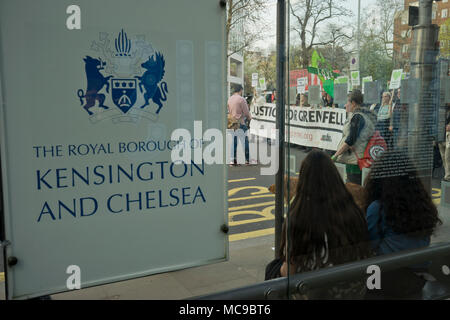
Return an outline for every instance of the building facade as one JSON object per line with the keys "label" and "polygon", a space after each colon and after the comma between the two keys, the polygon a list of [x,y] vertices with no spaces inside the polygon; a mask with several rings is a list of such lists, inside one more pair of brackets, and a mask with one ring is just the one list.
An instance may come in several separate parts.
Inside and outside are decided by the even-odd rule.
{"label": "building facade", "polygon": [[[409,6],[419,6],[419,0],[404,0],[404,9],[395,15],[394,26],[394,42],[393,46],[394,52],[394,67],[409,70],[410,47],[412,42],[412,27],[408,25],[409,19]],[[447,39],[449,30],[447,26],[449,22],[450,6],[450,0],[441,0],[441,1],[433,3],[432,16],[432,23],[441,27],[440,34],[440,39],[441,55],[447,55],[449,43]]]}

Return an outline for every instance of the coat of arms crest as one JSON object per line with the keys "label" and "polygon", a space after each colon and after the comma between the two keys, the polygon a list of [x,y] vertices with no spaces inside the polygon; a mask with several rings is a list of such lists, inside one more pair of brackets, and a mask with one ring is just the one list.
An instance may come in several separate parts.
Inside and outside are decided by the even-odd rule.
{"label": "coat of arms crest", "polygon": [[[86,78],[86,90],[80,89],[76,92],[83,108],[90,115],[91,121],[96,122],[108,118],[121,118],[121,121],[132,121],[142,117],[155,121],[163,107],[163,103],[167,100],[168,87],[167,82],[163,80],[165,73],[165,60],[162,53],[154,51],[152,46],[146,42],[144,36],[138,36],[134,39],[129,38],[126,32],[122,29],[112,43],[108,33],[101,33],[98,41],[92,43],[91,49],[101,55],[97,58],[87,55],[83,58]],[[142,104],[136,108],[136,104]]]}

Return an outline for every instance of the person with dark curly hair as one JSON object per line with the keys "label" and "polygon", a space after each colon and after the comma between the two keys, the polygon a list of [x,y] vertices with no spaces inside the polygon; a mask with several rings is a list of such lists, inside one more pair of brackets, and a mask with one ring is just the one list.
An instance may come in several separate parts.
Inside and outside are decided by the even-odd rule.
{"label": "person with dark curly hair", "polygon": [[[371,256],[367,224],[363,213],[346,187],[335,165],[327,154],[318,150],[312,150],[301,164],[296,191],[289,214],[289,225],[284,224],[281,247],[279,254],[283,262],[281,269],[281,276],[320,269],[367,258]],[[365,279],[349,283],[340,283],[308,294],[308,299],[360,299],[364,297],[366,288]],[[289,245],[285,244],[287,235]]]}
{"label": "person with dark curly hair", "polygon": [[[369,175],[365,182],[366,199],[365,203],[368,228],[372,247],[376,254],[380,255],[398,252],[404,250],[426,247],[430,244],[430,238],[438,224],[443,224],[439,218],[437,209],[417,174],[413,165],[405,154],[401,152],[390,151],[385,153],[373,164]],[[424,264],[402,269],[383,275],[386,280],[384,284],[384,293],[393,297],[401,297],[421,290],[425,282],[424,276],[428,265]]]}

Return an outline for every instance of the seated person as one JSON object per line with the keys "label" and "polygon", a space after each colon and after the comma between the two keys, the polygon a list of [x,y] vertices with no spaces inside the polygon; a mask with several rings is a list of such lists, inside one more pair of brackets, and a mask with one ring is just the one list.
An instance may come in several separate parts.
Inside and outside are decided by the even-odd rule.
{"label": "seated person", "polygon": [[[289,231],[287,232],[286,219],[283,229],[282,241],[279,254],[283,262],[280,269],[281,276],[310,271],[368,258],[371,254],[369,243],[367,224],[362,211],[355,202],[351,194],[346,188],[336,167],[328,156],[322,151],[312,150],[301,164],[295,196],[291,203],[289,215]],[[360,299],[364,297],[366,287],[365,278],[360,281],[334,283],[326,288],[319,288],[308,292],[307,299]],[[289,242],[286,246],[286,236]],[[298,298],[307,298],[303,295]]]}
{"label": "seated person", "polygon": [[[385,152],[382,157],[373,164],[369,175],[365,182],[366,196],[366,214],[372,248],[378,256],[410,249],[426,247],[430,244],[430,237],[438,224],[442,223],[439,218],[437,209],[409,160],[405,155],[399,152]],[[400,298],[421,291],[427,277],[426,273],[428,264],[412,266],[388,273],[384,273],[382,289],[385,297]]]}

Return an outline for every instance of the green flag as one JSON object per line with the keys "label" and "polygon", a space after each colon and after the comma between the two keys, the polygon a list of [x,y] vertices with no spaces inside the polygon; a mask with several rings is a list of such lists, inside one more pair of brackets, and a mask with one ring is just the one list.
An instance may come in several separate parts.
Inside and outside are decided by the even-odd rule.
{"label": "green flag", "polygon": [[321,81],[323,85],[324,91],[334,98],[334,80],[339,74],[334,72],[330,64],[314,49],[311,60],[311,66],[307,68],[309,73],[316,74]]}

